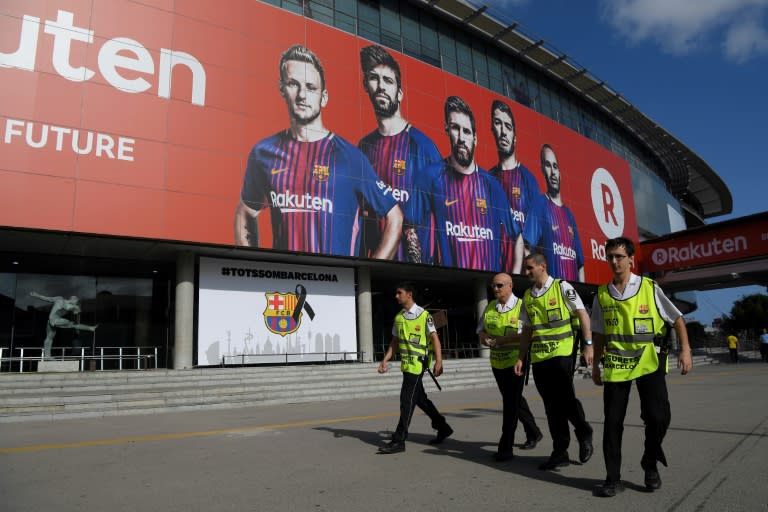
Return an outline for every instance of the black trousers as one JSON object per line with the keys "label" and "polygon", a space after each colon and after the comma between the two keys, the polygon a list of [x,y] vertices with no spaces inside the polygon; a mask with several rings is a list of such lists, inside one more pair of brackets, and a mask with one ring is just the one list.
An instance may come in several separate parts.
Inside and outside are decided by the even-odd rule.
{"label": "black trousers", "polygon": [[[641,405],[641,417],[645,426],[645,434],[644,453],[641,460],[641,465],[644,469],[655,468],[657,460],[667,466],[667,461],[662,449],[662,443],[671,421],[671,414],[665,377],[666,369],[666,355],[659,354],[659,368],[654,372],[635,379]],[[604,382],[604,410],[605,420],[603,442],[603,449],[608,481],[620,481],[622,456],[621,451],[624,422],[632,381],[624,382]]]}
{"label": "black trousers", "polygon": [[400,418],[395,432],[392,437],[392,441],[405,441],[407,438],[409,425],[416,405],[430,418],[432,428],[439,430],[444,429],[447,425],[445,417],[441,415],[437,409],[427,396],[423,386],[422,379],[423,374],[419,375],[403,372],[403,379],[400,397]]}
{"label": "black trousers", "polygon": [[522,395],[524,386],[524,376],[518,377],[514,372],[514,367],[502,369],[492,368],[503,402],[503,415],[502,432],[498,447],[499,452],[512,452],[518,419],[522,424],[526,434],[526,439],[534,439],[539,435],[540,431],[531,412],[525,397]]}
{"label": "black trousers", "polygon": [[570,443],[569,422],[574,426],[576,438],[580,440],[591,437],[593,429],[586,420],[581,402],[576,397],[573,382],[573,358],[569,356],[560,356],[531,364],[536,387],[543,401],[547,417],[548,426],[553,442],[553,453],[566,451]]}
{"label": "black trousers", "polygon": [[738,362],[738,351],[736,348],[732,348],[734,349],[729,348],[730,360],[733,364]]}
{"label": "black trousers", "polygon": [[761,357],[763,361],[768,362],[768,344],[765,343],[761,343],[760,348]]}

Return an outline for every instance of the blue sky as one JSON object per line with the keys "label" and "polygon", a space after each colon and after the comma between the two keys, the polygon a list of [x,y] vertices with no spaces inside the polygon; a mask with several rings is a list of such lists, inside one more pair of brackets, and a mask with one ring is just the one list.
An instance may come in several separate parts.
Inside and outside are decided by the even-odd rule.
{"label": "blue sky", "polygon": [[[510,21],[517,21],[522,31],[537,39],[542,38],[598,77],[701,156],[724,180],[733,195],[733,214],[707,219],[708,224],[768,210],[765,200],[765,160],[756,149],[764,149],[767,141],[768,85],[768,0],[525,0],[485,0],[486,4]],[[765,293],[765,287],[752,286],[698,293],[699,310],[686,316],[708,325],[713,318],[729,313],[734,300],[753,293]]]}

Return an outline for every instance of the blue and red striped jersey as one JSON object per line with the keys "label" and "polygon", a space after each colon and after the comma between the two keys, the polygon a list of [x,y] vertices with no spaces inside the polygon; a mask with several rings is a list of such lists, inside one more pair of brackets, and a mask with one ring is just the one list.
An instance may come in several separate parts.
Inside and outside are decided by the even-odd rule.
{"label": "blue and red striped jersey", "polygon": [[[409,124],[400,133],[390,136],[383,136],[376,129],[360,140],[359,147],[368,158],[378,176],[387,186],[387,192],[399,201],[405,212],[408,210],[404,206],[413,194],[415,176],[429,164],[441,160],[440,154],[434,143],[422,132]],[[362,249],[363,255],[368,255],[378,247],[384,227],[383,219],[372,217],[368,211],[364,222],[363,245]],[[400,261],[408,261],[406,241],[403,237],[395,258]],[[422,245],[422,261],[430,256],[430,248]],[[405,217],[405,225],[412,224],[411,219]]]}
{"label": "blue and red striped jersey", "polygon": [[503,266],[501,244],[503,236],[514,240],[519,233],[517,225],[513,220],[507,198],[499,182],[479,167],[472,174],[466,175],[457,172],[445,160],[431,165],[417,179],[418,195],[411,201],[413,205],[410,214],[423,225],[428,225],[433,218],[436,251],[434,263],[447,266],[489,271],[499,271]]}
{"label": "blue and red striped jersey", "polygon": [[294,140],[287,129],[265,139],[255,145],[250,153],[241,194],[244,204],[258,211],[270,206],[272,214],[273,247],[277,249],[322,254],[357,256],[359,252],[361,209],[363,202],[377,215],[385,216],[397,203],[378,179],[366,157],[355,147],[332,132],[318,141],[302,142]]}
{"label": "blue and red striped jersey", "polygon": [[578,269],[584,265],[584,258],[580,240],[574,216],[568,207],[555,204],[545,195],[541,195],[535,202],[527,216],[522,238],[530,245],[532,252],[542,252],[546,257],[549,276],[575,282],[579,281]]}
{"label": "blue and red striped jersey", "polygon": [[[518,232],[523,232],[526,216],[532,204],[540,194],[536,181],[530,170],[520,162],[516,167],[512,169],[500,169],[498,165],[489,170],[490,174],[500,182],[510,204],[513,219],[518,225]],[[509,272],[513,268],[514,256],[514,246],[515,240],[503,240],[504,266]]]}

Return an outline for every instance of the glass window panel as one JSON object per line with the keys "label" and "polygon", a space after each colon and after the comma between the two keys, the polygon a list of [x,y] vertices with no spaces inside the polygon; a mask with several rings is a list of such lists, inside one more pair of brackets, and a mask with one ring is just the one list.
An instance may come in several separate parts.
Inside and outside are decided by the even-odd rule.
{"label": "glass window panel", "polygon": [[303,14],[303,8],[299,1],[293,0],[282,0],[282,8],[288,11],[293,12],[299,14]]}
{"label": "glass window panel", "polygon": [[397,0],[382,0],[380,4],[381,26],[383,32],[388,34],[391,36],[395,36],[399,37],[401,35],[400,18],[398,11]]}
{"label": "glass window panel", "polygon": [[333,24],[333,11],[332,6],[326,4],[332,3],[328,0],[314,0],[306,4],[304,8],[304,14],[305,16],[326,24],[331,25]]}
{"label": "glass window panel", "polygon": [[456,49],[455,41],[451,29],[443,24],[439,28],[439,47],[443,69],[451,73],[456,74],[457,72]]}
{"label": "glass window panel", "polygon": [[360,36],[375,42],[381,42],[380,29],[380,24],[378,4],[374,2],[360,1],[358,5],[358,33]]}
{"label": "glass window panel", "polygon": [[355,16],[357,9],[356,10],[357,4],[356,0],[335,0],[335,11],[346,14],[351,16]]}
{"label": "glass window panel", "polygon": [[462,34],[458,34],[455,40],[456,53],[458,62],[471,67],[472,65],[472,56],[469,41],[466,36]]}
{"label": "glass window panel", "polygon": [[[7,348],[11,348],[11,339],[12,335],[16,292],[16,274],[10,273],[0,273],[0,347]],[[9,368],[0,368],[4,372]]]}
{"label": "glass window panel", "polygon": [[423,51],[429,51],[430,55],[437,54],[439,58],[439,49],[438,34],[436,28],[436,22],[433,16],[423,12],[421,14],[421,25],[420,36]]}
{"label": "glass window panel", "polygon": [[403,47],[405,53],[418,58],[421,54],[420,29],[418,18],[418,13],[414,6],[404,3],[401,7],[401,24]]}
{"label": "glass window panel", "polygon": [[340,12],[336,12],[334,18],[334,26],[348,33],[355,34],[355,19],[354,17]]}

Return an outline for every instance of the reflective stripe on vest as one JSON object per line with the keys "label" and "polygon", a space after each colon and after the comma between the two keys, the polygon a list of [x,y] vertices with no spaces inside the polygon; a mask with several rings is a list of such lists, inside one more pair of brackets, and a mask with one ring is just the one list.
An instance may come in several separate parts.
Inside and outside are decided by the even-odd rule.
{"label": "reflective stripe on vest", "polygon": [[[513,308],[503,313],[496,311],[497,300],[493,300],[488,305],[483,313],[484,331],[493,336],[505,336],[509,334],[516,334],[518,330],[520,309],[522,305],[522,301],[518,300]],[[492,368],[501,369],[509,368],[514,366],[517,360],[519,352],[519,342],[506,344],[499,348],[492,347],[490,353],[490,361]]]}
{"label": "reflective stripe on vest", "polygon": [[526,309],[533,331],[531,343],[531,362],[535,363],[559,356],[571,356],[574,342],[570,318],[570,313],[565,303],[561,292],[559,279],[555,279],[549,289],[542,295],[534,298],[530,289],[526,290],[524,298]]}
{"label": "reflective stripe on vest", "polygon": [[619,382],[632,380],[655,371],[660,366],[654,343],[655,336],[663,336],[666,332],[666,325],[655,304],[654,281],[646,278],[642,278],[639,291],[632,297],[621,300],[613,298],[608,291],[608,285],[601,285],[598,290],[598,300],[603,313],[605,344],[603,380],[607,382]]}
{"label": "reflective stripe on vest", "polygon": [[405,318],[403,310],[395,318],[395,324],[398,335],[401,364],[401,369],[403,372],[420,375],[423,370],[423,361],[430,367],[432,362],[428,341],[427,322],[430,314],[424,309],[421,314],[415,319],[411,320]]}

